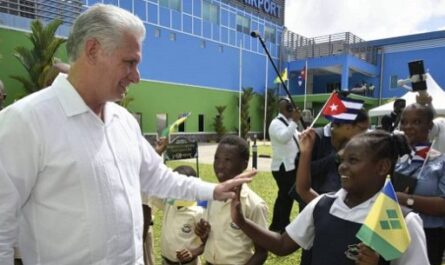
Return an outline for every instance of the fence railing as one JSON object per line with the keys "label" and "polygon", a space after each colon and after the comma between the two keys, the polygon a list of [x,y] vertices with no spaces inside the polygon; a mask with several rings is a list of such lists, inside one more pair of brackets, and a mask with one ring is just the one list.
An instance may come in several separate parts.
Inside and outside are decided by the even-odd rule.
{"label": "fence railing", "polygon": [[287,60],[297,60],[342,54],[351,54],[361,59],[374,64],[376,60],[377,49],[375,47],[368,45],[365,41],[351,33],[347,32],[311,38],[307,38],[305,37],[285,29],[283,33],[282,42],[282,47],[286,54]]}
{"label": "fence railing", "polygon": [[67,24],[72,24],[76,17],[82,12],[84,8],[82,0],[0,0],[0,13],[4,13],[28,18],[33,19],[39,19],[47,21],[52,20],[57,18],[63,20]]}

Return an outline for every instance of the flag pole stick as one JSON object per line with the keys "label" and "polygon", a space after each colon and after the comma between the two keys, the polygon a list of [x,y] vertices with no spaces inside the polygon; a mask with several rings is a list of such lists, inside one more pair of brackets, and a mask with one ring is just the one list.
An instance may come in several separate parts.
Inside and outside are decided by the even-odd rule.
{"label": "flag pole stick", "polygon": [[325,108],[327,104],[335,93],[337,92],[333,91],[330,95],[328,99],[326,101],[323,106],[318,113],[309,127],[309,128],[313,128],[313,127],[318,119]]}
{"label": "flag pole stick", "polygon": [[241,102],[242,92],[242,55],[243,43],[241,39],[240,43],[239,58],[239,115],[238,126],[239,124],[238,131],[238,136],[241,137],[241,107],[242,100]]}
{"label": "flag pole stick", "polygon": [[267,108],[268,90],[268,61],[266,57],[266,65],[265,69],[266,73],[265,78],[265,94],[264,111],[263,129],[263,145],[265,145],[266,137],[266,130],[269,129],[265,126],[267,126]]}
{"label": "flag pole stick", "polygon": [[307,95],[307,82],[308,84],[307,75],[308,70],[307,63],[307,59],[305,62],[304,72],[305,76],[304,80],[305,84],[304,99],[304,104],[303,109],[306,109]]}

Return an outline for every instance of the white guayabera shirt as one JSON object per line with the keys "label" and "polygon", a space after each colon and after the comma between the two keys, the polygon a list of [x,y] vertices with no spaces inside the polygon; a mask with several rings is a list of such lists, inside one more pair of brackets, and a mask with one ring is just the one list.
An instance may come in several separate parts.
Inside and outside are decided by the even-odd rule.
{"label": "white guayabera shirt", "polygon": [[0,264],[5,265],[13,264],[13,247],[16,243],[19,230],[19,247],[25,264],[54,265],[143,264],[142,251],[142,210],[140,192],[161,197],[212,200],[214,185],[202,182],[196,178],[186,178],[174,173],[162,164],[162,160],[143,137],[136,121],[126,110],[114,103],[106,103],[103,122],[90,110],[62,73],[50,87],[28,96],[0,112]]}

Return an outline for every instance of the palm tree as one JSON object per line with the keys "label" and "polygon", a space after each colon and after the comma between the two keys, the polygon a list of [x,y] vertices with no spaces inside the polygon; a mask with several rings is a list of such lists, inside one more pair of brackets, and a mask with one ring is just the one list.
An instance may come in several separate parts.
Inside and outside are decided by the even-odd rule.
{"label": "palm tree", "polygon": [[57,19],[49,23],[44,27],[40,20],[36,20],[32,21],[31,26],[32,33],[27,36],[32,43],[34,47],[28,48],[22,46],[16,47],[14,55],[28,72],[28,77],[13,75],[10,77],[22,83],[27,93],[29,94],[39,90],[51,84],[58,73],[58,71],[53,68],[54,56],[58,48],[67,40],[55,38],[55,33],[59,27],[64,21]]}

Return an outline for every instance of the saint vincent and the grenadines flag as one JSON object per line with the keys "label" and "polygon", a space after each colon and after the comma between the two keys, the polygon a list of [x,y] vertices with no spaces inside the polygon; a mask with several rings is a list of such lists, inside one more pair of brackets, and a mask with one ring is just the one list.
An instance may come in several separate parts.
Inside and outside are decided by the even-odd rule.
{"label": "saint vincent and the grenadines flag", "polygon": [[[281,74],[281,79],[284,81],[282,82],[286,82],[288,79],[288,71],[286,67],[283,72]],[[274,80],[274,83],[277,84],[281,83],[281,81],[278,75]]]}
{"label": "saint vincent and the grenadines flag", "polygon": [[362,242],[377,252],[387,261],[399,258],[407,249],[410,244],[411,240],[405,221],[404,217],[397,199],[397,197],[389,177],[388,177],[385,184],[377,198],[362,226],[356,235]]}

